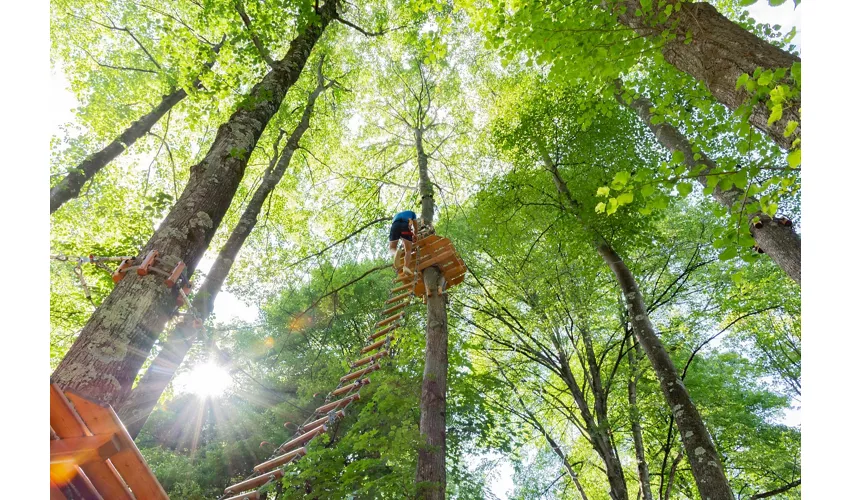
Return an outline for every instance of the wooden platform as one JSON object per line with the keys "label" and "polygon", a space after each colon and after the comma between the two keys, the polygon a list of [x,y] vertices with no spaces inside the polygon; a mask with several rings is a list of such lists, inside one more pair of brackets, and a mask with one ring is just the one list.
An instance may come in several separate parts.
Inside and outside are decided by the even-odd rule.
{"label": "wooden platform", "polygon": [[66,492],[73,492],[86,499],[125,500],[167,500],[168,496],[153,474],[113,409],[109,406],[101,406],[71,392],[64,392],[55,384],[50,385],[50,399],[51,457],[50,464],[51,500],[67,499]]}
{"label": "wooden platform", "polygon": [[[412,258],[414,262],[418,259],[418,264],[414,272],[418,274],[413,292],[417,297],[423,297],[425,293],[425,286],[421,276],[425,269],[432,266],[438,266],[446,282],[445,290],[463,282],[467,268],[449,239],[432,234],[412,244],[414,252]],[[413,276],[400,274],[396,281],[407,285],[413,281]]]}

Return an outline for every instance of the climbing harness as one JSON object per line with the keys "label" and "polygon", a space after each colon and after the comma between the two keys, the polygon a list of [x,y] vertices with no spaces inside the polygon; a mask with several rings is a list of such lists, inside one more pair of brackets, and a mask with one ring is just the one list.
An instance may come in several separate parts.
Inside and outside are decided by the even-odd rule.
{"label": "climbing harness", "polygon": [[[365,357],[349,363],[348,373],[340,378],[337,386],[327,394],[322,405],[316,408],[308,418],[296,429],[292,438],[275,449],[270,459],[255,466],[252,474],[242,481],[227,488],[219,499],[233,500],[260,499],[260,488],[283,477],[284,466],[306,455],[309,443],[316,437],[326,432],[341,419],[345,417],[347,407],[360,399],[360,390],[371,382],[367,375],[381,369],[380,359],[394,357],[397,351],[393,342],[398,339],[390,333],[402,327],[406,314],[405,309],[415,302],[414,297],[422,297],[427,300],[427,288],[422,281],[422,273],[427,267],[438,266],[444,274],[445,280],[438,293],[443,293],[445,289],[461,282],[466,268],[448,239],[436,236],[430,225],[419,228],[412,219],[409,224],[413,237],[412,250],[415,264],[412,275],[405,274],[400,268],[393,283],[403,283],[390,289],[380,314],[383,318],[373,325],[374,332],[367,337],[366,344],[359,353]],[[283,425],[289,429],[290,422]]]}

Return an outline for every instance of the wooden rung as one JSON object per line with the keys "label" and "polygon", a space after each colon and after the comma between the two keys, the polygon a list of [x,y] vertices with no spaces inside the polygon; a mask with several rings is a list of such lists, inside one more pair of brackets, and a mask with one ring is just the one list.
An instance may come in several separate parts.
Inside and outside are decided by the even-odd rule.
{"label": "wooden rung", "polygon": [[393,335],[389,335],[381,340],[361,349],[361,355],[371,351],[379,348],[388,342],[394,339]]}
{"label": "wooden rung", "polygon": [[409,306],[409,302],[404,302],[382,311],[381,314],[391,314],[399,310],[405,308],[408,304]]}
{"label": "wooden rung", "polygon": [[355,368],[369,363],[377,360],[388,355],[390,353],[385,350],[368,357],[363,358],[355,362],[350,365],[351,368]]}
{"label": "wooden rung", "polygon": [[340,382],[346,382],[350,380],[356,379],[366,374],[380,369],[380,364],[376,363],[358,371],[351,373],[340,378]]}
{"label": "wooden rung", "polygon": [[412,283],[407,283],[403,285],[397,287],[391,290],[391,293],[396,293],[401,291],[412,287],[414,283],[410,282]]}
{"label": "wooden rung", "polygon": [[314,437],[327,431],[327,426],[322,425],[312,430],[301,435],[285,443],[281,446],[281,450],[284,451],[290,450],[300,446],[305,443],[309,441]]}
{"label": "wooden rung", "polygon": [[348,393],[352,390],[362,386],[368,385],[370,382],[370,378],[365,378],[348,385],[337,389],[331,393],[333,396],[337,396]]}
{"label": "wooden rung", "polygon": [[344,408],[349,404],[354,401],[358,401],[360,397],[359,393],[357,393],[352,395],[333,402],[327,404],[320,407],[316,409],[316,413],[326,413],[332,410],[339,408]]}
{"label": "wooden rung", "polygon": [[[92,432],[98,434],[116,433],[123,448],[108,460],[115,468],[127,484],[136,498],[168,500],[168,496],[150,469],[124,426],[111,407],[103,407],[75,394],[66,391],[65,395],[73,404],[78,414]],[[86,468],[83,469],[90,478],[94,481]],[[112,498],[105,494],[101,491],[105,498]]]}
{"label": "wooden rung", "polygon": [[[330,420],[330,415],[318,419],[303,426],[302,431],[306,432],[326,423]],[[340,410],[335,413],[335,418],[338,419],[344,418],[345,414],[344,410]]]}
{"label": "wooden rung", "polygon": [[373,340],[387,334],[388,333],[396,329],[400,328],[401,325],[391,325],[373,334],[368,337],[368,340]]}
{"label": "wooden rung", "polygon": [[260,495],[259,491],[251,491],[251,492],[239,494],[239,495],[228,497],[224,500],[260,500]]}
{"label": "wooden rung", "polygon": [[180,277],[186,266],[183,261],[179,261],[169,276],[165,281],[165,285],[170,288],[174,286],[177,282]]}
{"label": "wooden rung", "polygon": [[397,302],[406,298],[410,297],[410,293],[409,292],[404,294],[393,297],[385,301],[385,305],[388,305]]}
{"label": "wooden rung", "polygon": [[376,323],[375,327],[378,327],[386,325],[403,317],[404,316],[404,312],[403,311],[393,316],[387,318]]}
{"label": "wooden rung", "polygon": [[429,257],[434,255],[445,247],[447,246],[451,246],[451,242],[446,238],[441,238],[440,240],[433,243],[425,247],[420,250],[420,259]]}
{"label": "wooden rung", "polygon": [[157,250],[151,250],[147,255],[137,270],[137,274],[140,276],[145,276],[149,273],[150,268],[159,254]]}
{"label": "wooden rung", "polygon": [[286,464],[306,454],[306,448],[302,447],[262,463],[255,466],[253,470],[256,472],[263,473],[273,468],[281,466]]}
{"label": "wooden rung", "polygon": [[122,479],[113,465],[108,461],[106,462],[91,462],[80,467],[96,491],[104,498],[109,499],[132,500],[134,497],[126,484]]}
{"label": "wooden rung", "polygon": [[96,460],[100,461],[108,459],[123,448],[116,434],[100,434],[93,436],[88,436],[55,440],[50,442],[50,464],[65,463],[80,465]]}
{"label": "wooden rung", "polygon": [[256,488],[261,486],[272,480],[280,478],[284,472],[278,469],[244,481],[231,486],[225,489],[225,494],[233,494]]}

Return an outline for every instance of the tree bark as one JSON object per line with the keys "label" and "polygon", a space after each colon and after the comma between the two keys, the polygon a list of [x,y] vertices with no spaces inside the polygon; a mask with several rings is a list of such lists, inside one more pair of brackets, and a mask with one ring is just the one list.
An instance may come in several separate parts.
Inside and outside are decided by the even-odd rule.
{"label": "tree bark", "polygon": [[634,341],[634,337],[629,333],[628,335],[631,340],[629,341],[630,347],[628,351],[628,360],[630,371],[628,386],[629,412],[636,456],[638,469],[639,482],[642,494],[643,500],[652,500],[652,493],[648,465],[646,461],[640,419],[640,413],[637,406],[637,379],[639,374],[638,367],[635,357],[635,350],[639,348]]}
{"label": "tree bark", "polygon": [[[418,453],[418,461],[416,475],[416,498],[431,500],[443,500],[446,494],[446,404],[448,360],[447,294],[438,294],[441,273],[437,267],[431,267],[423,271],[423,279],[429,295],[427,302],[427,313],[425,363],[420,404],[420,434],[424,442]],[[414,130],[415,142],[420,179],[420,188],[422,207],[422,225],[432,225],[434,211],[433,188],[428,171],[427,159],[422,142],[422,126]]]}
{"label": "tree bark", "polygon": [[[648,315],[642,295],[632,273],[619,256],[601,237],[596,237],[595,248],[616,277],[624,296],[633,331],[651,364],[656,374],[666,401],[673,412],[701,497],[716,500],[732,500],[734,496],[726,478],[720,460],[710,436],[695,405],[681,380],[669,355],[657,336]],[[571,209],[577,214],[579,206],[567,187],[542,142],[538,142],[544,165],[551,174],[558,190],[566,199]],[[586,223],[579,217],[581,224]]]}
{"label": "tree bark", "polygon": [[[326,87],[319,69],[317,87],[309,96],[300,121],[293,131],[279,156],[275,145],[275,153],[260,184],[212,266],[206,279],[198,291],[195,300],[200,318],[205,321],[212,313],[215,300],[242,246],[254,228],[264,203],[284,175],[303,135],[309,127],[310,118],[317,98]],[[162,351],[158,354],[128,398],[121,405],[118,412],[131,437],[135,438],[141,430],[162,394],[190,349],[200,329],[195,327],[191,318],[184,317],[163,345]]]}
{"label": "tree bark", "polygon": [[[799,58],[773,45],[734,23],[719,13],[715,7],[706,2],[680,2],[681,10],[672,14],[667,20],[659,24],[648,22],[650,12],[645,12],[643,16],[637,16],[636,11],[641,8],[641,0],[602,0],[602,5],[609,9],[618,8],[617,18],[620,23],[631,28],[642,37],[655,37],[667,29],[676,36],[661,48],[664,59],[678,69],[705,83],[708,89],[717,100],[731,110],[735,110],[750,98],[745,89],[736,90],[737,80],[743,72],[751,75],[758,67],[766,70],[789,69]],[[781,118],[771,125],[767,123],[772,110],[763,102],[756,103],[748,121],[782,148],[788,150],[801,132],[800,98],[787,102]],[[784,133],[787,123],[792,120],[800,125],[790,137],[785,137]],[[686,42],[686,33],[691,33],[691,42]]]}
{"label": "tree bark", "polygon": [[[158,105],[151,111],[135,121],[114,140],[104,148],[89,156],[82,162],[75,167],[57,184],[50,191],[50,214],[54,213],[66,202],[78,196],[84,184],[88,181],[98,172],[139,139],[149,132],[154,125],[169,111],[186,97],[188,93],[183,89],[178,89],[168,95],[164,96]],[[214,53],[218,53],[223,41],[213,47]],[[200,80],[196,79],[192,84],[198,89],[201,85]],[[210,61],[205,64],[206,69],[213,67],[214,61]]]}
{"label": "tree bark", "polygon": [[[277,111],[287,92],[298,78],[314,46],[328,25],[337,15],[338,0],[328,0],[318,9],[318,20],[309,26],[291,42],[287,55],[251,91],[246,103],[221,126],[207,156],[190,170],[190,179],[180,198],[140,254],[145,255],[151,250],[158,250],[163,267],[173,266],[180,260],[186,263],[188,275],[193,272],[229,206],[243,175],[249,157],[268,122]],[[53,374],[53,380],[65,389],[70,389],[89,399],[118,406],[129,393],[136,375],[175,307],[175,298],[159,276],[152,274],[143,277],[129,272],[92,316],[67,354]]]}
{"label": "tree bark", "polygon": [[[760,211],[750,215],[748,223],[752,235],[761,249],[782,269],[799,284],[801,280],[801,239],[792,226],[781,225],[777,220]],[[695,159],[691,144],[681,132],[666,122],[652,124],[651,102],[642,96],[637,96],[627,105],[619,90],[620,82],[617,82],[616,98],[622,105],[632,108],[644,123],[655,135],[660,143],[671,152],[680,151],[684,154],[685,164],[691,169],[701,165],[705,167],[697,179],[705,188],[708,184],[708,175],[719,170],[711,158],[700,151],[700,160]],[[752,200],[746,199],[745,192],[735,186],[723,192],[717,184],[712,192],[713,198],[733,213],[740,211],[742,206]],[[756,228],[751,222],[761,220],[762,228]]]}
{"label": "tree bark", "polygon": [[732,500],[734,496],[724,473],[721,461],[697,408],[679,377],[676,369],[666,350],[658,338],[650,319],[641,293],[632,273],[617,253],[606,242],[598,241],[597,250],[616,277],[625,298],[630,320],[635,335],[653,367],[666,400],[673,413],[701,496],[717,500]]}

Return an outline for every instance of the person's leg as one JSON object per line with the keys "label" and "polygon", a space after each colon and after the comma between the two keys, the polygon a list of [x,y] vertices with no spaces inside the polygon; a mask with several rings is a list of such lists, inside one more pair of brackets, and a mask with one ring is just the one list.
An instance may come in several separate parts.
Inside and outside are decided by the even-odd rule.
{"label": "person's leg", "polygon": [[411,261],[412,243],[411,241],[406,239],[401,239],[402,243],[404,247],[404,266],[403,271],[408,274],[413,274],[410,268]]}
{"label": "person's leg", "polygon": [[397,270],[401,268],[402,264],[402,256],[403,246],[401,247],[398,246],[398,240],[390,241],[389,248],[393,256],[393,267]]}

